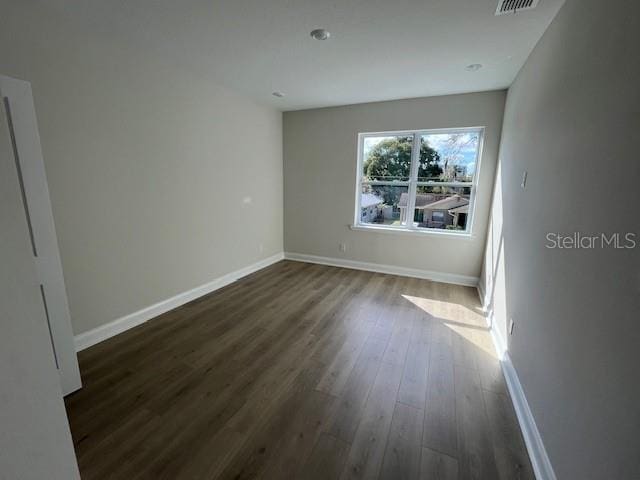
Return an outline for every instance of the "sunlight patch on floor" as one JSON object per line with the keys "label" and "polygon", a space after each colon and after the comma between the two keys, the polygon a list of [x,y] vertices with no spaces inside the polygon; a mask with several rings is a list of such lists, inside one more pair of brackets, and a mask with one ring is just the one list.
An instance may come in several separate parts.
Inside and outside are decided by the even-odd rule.
{"label": "sunlight patch on floor", "polygon": [[498,355],[493,345],[489,331],[484,318],[481,314],[474,312],[465,306],[456,303],[403,294],[402,297],[431,316],[434,320],[439,321],[451,330],[456,335],[469,342],[482,351],[494,358],[498,358]]}

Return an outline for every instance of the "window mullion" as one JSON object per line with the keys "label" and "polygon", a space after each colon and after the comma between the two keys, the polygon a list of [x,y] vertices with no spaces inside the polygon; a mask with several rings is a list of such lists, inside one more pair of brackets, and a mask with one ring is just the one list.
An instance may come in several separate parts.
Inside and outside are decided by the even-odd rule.
{"label": "window mullion", "polygon": [[413,133],[413,141],[411,163],[411,169],[409,181],[406,224],[407,229],[415,230],[414,222],[417,184],[417,179],[419,167],[420,153],[420,135],[417,133]]}
{"label": "window mullion", "polygon": [[356,205],[354,215],[354,224],[359,226],[362,222],[361,209],[361,201],[363,178],[363,154],[364,136],[360,134],[358,137],[358,145],[356,173],[357,184],[356,187],[356,194],[355,201]]}
{"label": "window mullion", "polygon": [[444,186],[453,187],[461,187],[468,188],[474,186],[474,182],[442,182],[426,181],[416,183],[420,186],[435,186],[440,187]]}

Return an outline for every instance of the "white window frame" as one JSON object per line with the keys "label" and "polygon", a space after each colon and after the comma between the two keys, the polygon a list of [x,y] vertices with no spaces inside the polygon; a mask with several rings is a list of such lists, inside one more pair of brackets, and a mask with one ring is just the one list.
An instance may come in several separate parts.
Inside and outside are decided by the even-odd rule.
{"label": "white window frame", "polygon": [[[354,230],[374,231],[418,235],[440,235],[463,238],[469,238],[473,237],[473,231],[478,183],[481,166],[485,126],[473,127],[431,129],[370,132],[363,132],[358,134],[355,199],[354,223],[350,226]],[[407,224],[398,226],[386,225],[382,226],[363,223],[360,215],[361,209],[360,203],[361,195],[364,142],[365,138],[382,136],[413,136],[413,140],[410,177],[408,181],[372,181],[366,183],[374,185],[408,186]],[[462,133],[468,133],[477,131],[479,138],[476,154],[474,175],[470,182],[418,182],[417,178],[419,166],[420,144],[420,137],[425,134]],[[461,231],[420,228],[411,220],[413,216],[408,212],[415,212],[415,200],[418,186],[435,186],[470,187],[470,207],[466,222],[466,231]]]}

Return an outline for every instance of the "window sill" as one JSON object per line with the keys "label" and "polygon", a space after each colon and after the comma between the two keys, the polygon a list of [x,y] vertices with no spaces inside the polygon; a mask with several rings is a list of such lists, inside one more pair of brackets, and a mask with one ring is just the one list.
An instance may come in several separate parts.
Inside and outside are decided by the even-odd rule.
{"label": "window sill", "polygon": [[436,237],[466,240],[471,240],[475,238],[470,232],[463,233],[457,233],[449,231],[427,230],[411,230],[403,228],[399,228],[379,226],[349,225],[350,230],[393,234],[425,237]]}

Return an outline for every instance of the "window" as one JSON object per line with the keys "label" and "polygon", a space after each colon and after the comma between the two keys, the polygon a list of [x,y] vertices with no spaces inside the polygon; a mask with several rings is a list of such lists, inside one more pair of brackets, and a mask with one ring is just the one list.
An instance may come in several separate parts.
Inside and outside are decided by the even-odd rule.
{"label": "window", "polygon": [[[359,138],[356,213],[356,226],[397,230],[422,231],[446,231],[456,233],[470,233],[483,128],[466,128],[451,130],[435,130],[377,133],[360,133]],[[375,207],[376,214],[367,214],[371,207]]]}

